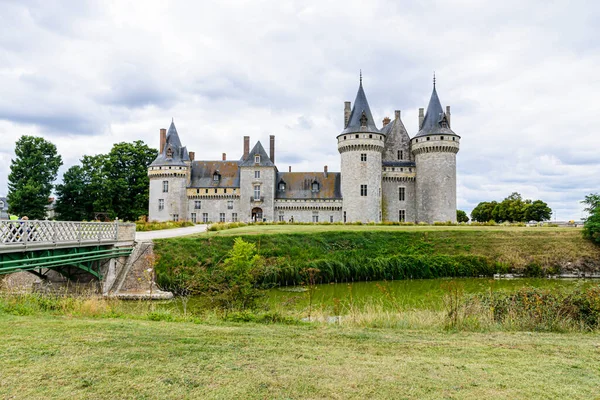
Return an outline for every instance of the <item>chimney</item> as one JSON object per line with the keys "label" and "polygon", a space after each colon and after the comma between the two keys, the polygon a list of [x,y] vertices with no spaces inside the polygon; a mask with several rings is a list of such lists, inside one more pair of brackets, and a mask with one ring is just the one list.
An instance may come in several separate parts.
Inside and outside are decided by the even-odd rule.
{"label": "chimney", "polygon": [[449,129],[451,127],[451,123],[450,121],[451,117],[450,106],[446,106],[446,115]]}
{"label": "chimney", "polygon": [[423,124],[424,118],[424,108],[419,108],[419,130],[421,129]]}
{"label": "chimney", "polygon": [[401,110],[395,110],[395,118],[396,120],[400,120],[401,116]]}
{"label": "chimney", "polygon": [[383,127],[384,127],[390,123],[391,122],[390,118],[386,116],[383,120],[382,123],[383,123]]}
{"label": "chimney", "polygon": [[326,179],[328,176],[328,167],[326,164],[324,167],[324,175]]}
{"label": "chimney", "polygon": [[292,168],[290,165],[289,167],[289,171],[291,174],[292,170]]}
{"label": "chimney", "polygon": [[190,150],[189,154],[189,158],[192,163],[195,159],[195,152],[191,152]]}
{"label": "chimney", "polygon": [[348,125],[351,112],[351,103],[350,101],[346,101],[344,104],[344,130]]}
{"label": "chimney", "polygon": [[160,137],[159,152],[162,153],[164,149],[166,142],[166,129],[160,129]]}
{"label": "chimney", "polygon": [[222,153],[222,160],[225,161],[226,161],[226,153]]}
{"label": "chimney", "polygon": [[274,135],[270,135],[270,158],[273,163],[275,162],[275,137]]}
{"label": "chimney", "polygon": [[248,157],[249,153],[249,143],[250,137],[248,136],[244,136],[244,145],[243,159],[245,159]]}

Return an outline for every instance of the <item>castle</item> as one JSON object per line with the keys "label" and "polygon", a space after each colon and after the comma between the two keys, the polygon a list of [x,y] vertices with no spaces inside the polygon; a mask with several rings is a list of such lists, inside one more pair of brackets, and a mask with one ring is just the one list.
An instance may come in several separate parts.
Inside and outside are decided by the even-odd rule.
{"label": "castle", "polygon": [[221,161],[195,161],[195,154],[183,147],[173,121],[168,129],[160,129],[160,153],[148,168],[150,183],[149,206],[149,221],[190,220],[194,223],[252,221],[336,222],[379,222],[384,221],[417,222],[456,221],[456,155],[459,149],[460,137],[451,130],[450,107],[442,108],[434,83],[427,111],[419,108],[419,131],[411,140],[401,119],[401,112],[396,110],[394,120],[385,117],[381,130],[376,126],[363,88],[362,75],[354,104],[345,101],[344,114],[344,129],[337,136],[337,144],[341,159],[341,172],[329,172],[326,165],[321,172],[281,172],[275,164],[275,136],[270,136],[269,155],[259,141],[250,149],[250,137],[244,136],[243,156],[238,160],[227,160],[224,152]]}

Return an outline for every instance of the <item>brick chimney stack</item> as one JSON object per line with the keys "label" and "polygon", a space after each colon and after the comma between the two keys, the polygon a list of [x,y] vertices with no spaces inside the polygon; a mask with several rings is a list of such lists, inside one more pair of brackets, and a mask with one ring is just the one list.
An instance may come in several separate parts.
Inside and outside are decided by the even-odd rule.
{"label": "brick chimney stack", "polygon": [[226,153],[222,153],[222,161],[226,161]]}
{"label": "brick chimney stack", "polygon": [[324,175],[326,179],[328,176],[328,167],[326,164],[324,167]]}
{"label": "brick chimney stack", "polygon": [[248,157],[249,153],[249,143],[250,137],[248,136],[244,136],[244,140],[243,155],[243,159],[245,159]]}
{"label": "brick chimney stack", "polygon": [[292,168],[290,165],[289,167],[289,171],[291,174],[292,170]]}
{"label": "brick chimney stack", "polygon": [[350,101],[346,101],[344,104],[344,130],[348,125],[351,112],[351,103]]}
{"label": "brick chimney stack", "polygon": [[395,110],[395,119],[399,120],[401,117],[401,110]]}
{"label": "brick chimney stack", "polygon": [[274,135],[270,135],[270,158],[273,163],[275,163],[275,137]]}
{"label": "brick chimney stack", "polygon": [[160,129],[160,137],[159,152],[162,153],[164,149],[166,142],[166,129]]}
{"label": "brick chimney stack", "polygon": [[419,108],[419,130],[421,129],[423,124],[424,118],[424,108]]}
{"label": "brick chimney stack", "polygon": [[189,158],[192,163],[195,159],[195,152],[190,151],[188,154],[189,154]]}
{"label": "brick chimney stack", "polygon": [[383,127],[384,127],[390,123],[391,122],[390,118],[386,116],[383,120],[382,123],[383,123]]}
{"label": "brick chimney stack", "polygon": [[446,106],[446,115],[448,123],[448,124],[449,129],[451,127],[451,123],[450,121],[451,117],[450,106]]}

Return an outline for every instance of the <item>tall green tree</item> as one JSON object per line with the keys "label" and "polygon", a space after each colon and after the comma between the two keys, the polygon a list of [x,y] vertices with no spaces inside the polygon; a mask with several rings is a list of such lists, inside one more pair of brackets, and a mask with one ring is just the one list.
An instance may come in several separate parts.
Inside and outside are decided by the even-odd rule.
{"label": "tall green tree", "polygon": [[600,195],[596,193],[586,196],[582,202],[588,206],[584,210],[590,214],[586,219],[584,224],[583,233],[584,237],[588,238],[598,244],[600,244]]}
{"label": "tall green tree", "polygon": [[16,143],[15,152],[16,158],[11,161],[10,173],[8,179],[8,186],[9,190],[7,198],[9,205],[9,212],[21,216],[27,215],[31,219],[44,219],[46,214],[46,208],[58,170],[62,163],[62,158],[57,152],[56,145],[40,137],[23,135]]}
{"label": "tall green tree", "polygon": [[469,222],[469,218],[464,210],[457,210],[457,222],[461,223],[462,222],[467,223],[465,222]]}
{"label": "tall green tree", "polygon": [[63,176],[63,183],[56,186],[57,201],[56,202],[55,211],[61,220],[74,221],[79,221],[88,219],[89,217],[86,211],[86,206],[88,202],[86,180],[85,174],[83,169],[80,165],[75,165],[68,169]]}
{"label": "tall green tree", "polygon": [[549,220],[551,219],[552,210],[546,203],[540,200],[536,200],[529,204],[525,211],[525,220],[528,221],[537,221],[537,222]]}

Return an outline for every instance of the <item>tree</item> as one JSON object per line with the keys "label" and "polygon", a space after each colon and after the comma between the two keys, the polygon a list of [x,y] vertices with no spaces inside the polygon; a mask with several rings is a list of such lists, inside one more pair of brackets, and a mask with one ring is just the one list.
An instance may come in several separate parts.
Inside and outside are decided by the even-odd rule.
{"label": "tree", "polygon": [[469,222],[469,219],[465,211],[459,210],[457,210],[457,222],[461,223],[462,222],[466,223]]}
{"label": "tree", "polygon": [[493,219],[492,215],[493,211],[497,205],[496,200],[491,202],[480,202],[473,210],[471,214],[472,220],[479,222],[485,222],[489,221]]}
{"label": "tree", "polygon": [[63,183],[56,186],[57,201],[56,202],[55,210],[61,220],[74,221],[81,221],[89,218],[86,210],[86,206],[89,200],[86,194],[87,189],[84,169],[80,166],[76,165],[68,169],[63,176]]}
{"label": "tree", "polygon": [[115,144],[107,156],[105,164],[106,183],[107,187],[104,197],[106,210],[110,212],[111,216],[126,220],[136,220],[141,216],[147,214],[149,197],[149,181],[147,168],[157,155],[157,150],[150,148],[142,141],[136,141],[132,143],[121,143]]}
{"label": "tree", "polygon": [[600,244],[600,194],[590,194],[581,202],[588,205],[584,210],[590,214],[586,219],[584,225],[583,232],[583,236],[595,242],[595,243]]}
{"label": "tree", "polygon": [[7,198],[11,213],[22,216],[26,215],[31,219],[41,219],[45,218],[49,197],[53,188],[53,183],[56,178],[58,170],[62,163],[62,158],[57,153],[56,145],[42,138],[24,135],[16,143],[15,151],[16,157],[11,163],[11,171],[8,178],[9,192]]}
{"label": "tree", "polygon": [[543,221],[550,220],[552,211],[548,205],[544,202],[540,200],[535,200],[526,208],[525,213],[525,221],[536,221],[538,222]]}

